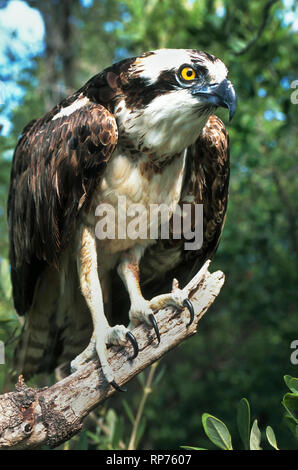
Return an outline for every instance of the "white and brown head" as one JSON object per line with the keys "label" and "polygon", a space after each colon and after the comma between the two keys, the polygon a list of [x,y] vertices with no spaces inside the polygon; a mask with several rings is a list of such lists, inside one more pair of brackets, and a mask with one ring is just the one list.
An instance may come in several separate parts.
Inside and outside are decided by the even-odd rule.
{"label": "white and brown head", "polygon": [[129,59],[129,65],[121,83],[121,100],[116,104],[115,113],[120,131],[136,143],[140,150],[148,149],[160,156],[173,155],[180,152],[196,140],[206,123],[210,115],[219,107],[228,107],[230,120],[235,113],[237,100],[235,91],[231,83],[227,78],[228,71],[224,63],[219,59],[205,52],[187,49],[161,49],[144,54],[134,59]]}

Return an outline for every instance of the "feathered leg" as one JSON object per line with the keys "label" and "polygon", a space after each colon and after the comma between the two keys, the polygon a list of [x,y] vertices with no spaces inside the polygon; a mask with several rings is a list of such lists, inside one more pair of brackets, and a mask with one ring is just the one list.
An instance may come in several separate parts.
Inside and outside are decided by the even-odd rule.
{"label": "feathered leg", "polygon": [[139,263],[144,251],[143,247],[137,246],[124,254],[121,261],[117,269],[119,274],[125,285],[129,295],[131,303],[129,314],[130,323],[128,328],[131,329],[144,321],[148,326],[153,326],[159,343],[160,341],[160,335],[156,321],[153,313],[170,306],[180,310],[184,307],[188,308],[190,315],[190,325],[194,317],[194,310],[190,300],[185,298],[185,294],[173,283],[173,288],[172,293],[160,295],[155,297],[149,301],[144,299],[140,288],[139,267]]}
{"label": "feathered leg", "polygon": [[128,339],[134,347],[134,358],[137,352],[137,344],[135,339],[131,332],[122,325],[118,325],[110,327],[104,313],[104,306],[101,286],[98,275],[97,264],[96,238],[91,229],[84,227],[82,231],[80,254],[78,258],[78,268],[80,280],[80,287],[91,313],[93,324],[93,332],[91,340],[89,344],[85,350],[71,362],[71,366],[72,370],[76,370],[84,363],[91,359],[97,352],[102,368],[103,372],[108,382],[118,390],[123,390],[115,383],[113,371],[108,363],[107,356],[107,344],[122,345],[127,345]]}

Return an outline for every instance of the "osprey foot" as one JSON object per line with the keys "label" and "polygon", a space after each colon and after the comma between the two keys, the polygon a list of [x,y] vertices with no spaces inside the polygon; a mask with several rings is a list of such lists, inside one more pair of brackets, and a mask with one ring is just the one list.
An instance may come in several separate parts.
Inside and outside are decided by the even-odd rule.
{"label": "osprey foot", "polygon": [[138,298],[136,302],[131,307],[129,314],[130,321],[132,326],[136,326],[141,323],[145,323],[149,326],[154,328],[158,342],[160,344],[160,332],[153,312],[170,307],[171,307],[179,311],[186,307],[189,311],[190,315],[190,319],[186,326],[188,327],[194,321],[194,309],[191,301],[187,298],[185,298],[185,292],[177,288],[171,293],[157,296],[148,301],[142,298]]}
{"label": "osprey foot", "polygon": [[153,327],[159,344],[160,342],[160,334],[157,323],[154,316],[154,312],[150,306],[150,302],[141,297],[137,299],[131,307],[129,312],[130,324],[131,328],[140,324],[143,323],[147,324],[149,327]]}
{"label": "osprey foot", "polygon": [[191,301],[185,296],[185,292],[177,287],[172,293],[159,295],[151,299],[150,304],[151,309],[155,311],[171,307],[179,311],[186,307],[190,314],[190,319],[186,326],[190,326],[194,319],[194,309]]}
{"label": "osprey foot", "polygon": [[128,341],[132,344],[133,350],[133,354],[130,359],[133,359],[137,357],[139,351],[138,344],[133,334],[127,328],[122,325],[115,325],[117,326],[107,328],[103,336],[101,329],[98,334],[94,331],[90,342],[86,349],[71,362],[71,371],[73,372],[89,361],[97,356],[99,358],[104,375],[109,384],[118,391],[123,392],[127,390],[120,387],[115,380],[113,372],[107,360],[107,345],[117,345],[126,346]]}
{"label": "osprey foot", "polygon": [[130,330],[122,325],[116,325],[116,326],[108,328],[106,338],[106,344],[111,345],[117,345],[126,346],[128,341],[130,342],[133,348],[134,354],[130,357],[130,361],[136,358],[139,352],[138,344],[136,339]]}

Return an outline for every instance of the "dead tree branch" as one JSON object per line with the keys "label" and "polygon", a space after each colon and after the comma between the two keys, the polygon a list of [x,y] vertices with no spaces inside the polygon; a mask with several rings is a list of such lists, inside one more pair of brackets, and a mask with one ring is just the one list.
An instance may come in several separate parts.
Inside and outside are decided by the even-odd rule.
{"label": "dead tree branch", "polygon": [[[95,408],[116,392],[105,380],[98,361],[93,360],[71,375],[61,380],[52,386],[40,389],[26,387],[20,375],[15,391],[0,396],[0,449],[23,449],[36,448],[44,444],[56,447],[80,431],[83,426],[83,419]],[[157,345],[155,335],[146,326],[141,325],[134,329],[134,334],[138,342],[140,351],[138,357],[132,361],[128,359],[132,356],[131,348],[110,347],[109,352],[109,361],[115,373],[115,379],[121,387],[127,382],[184,340],[196,333],[198,322],[206,312],[219,293],[224,281],[224,274],[220,271],[211,274],[208,270],[209,260],[182,291],[192,300],[195,312],[195,321],[187,327],[189,320],[189,312],[184,310],[180,313],[174,313],[169,309],[157,311],[156,316],[161,336],[161,343]],[[173,281],[174,289],[178,288],[177,281]]]}

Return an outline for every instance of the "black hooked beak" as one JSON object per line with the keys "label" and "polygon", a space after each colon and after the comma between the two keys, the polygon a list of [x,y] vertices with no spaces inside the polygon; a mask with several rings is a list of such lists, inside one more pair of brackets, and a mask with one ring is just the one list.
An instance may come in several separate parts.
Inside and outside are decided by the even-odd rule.
{"label": "black hooked beak", "polygon": [[196,96],[205,98],[206,103],[217,107],[221,106],[227,108],[229,111],[229,120],[230,122],[235,113],[237,104],[237,96],[234,88],[232,84],[229,80],[225,79],[220,83],[218,83],[206,86],[200,87],[198,86],[194,87],[192,93]]}

